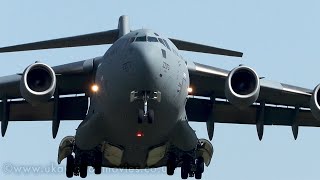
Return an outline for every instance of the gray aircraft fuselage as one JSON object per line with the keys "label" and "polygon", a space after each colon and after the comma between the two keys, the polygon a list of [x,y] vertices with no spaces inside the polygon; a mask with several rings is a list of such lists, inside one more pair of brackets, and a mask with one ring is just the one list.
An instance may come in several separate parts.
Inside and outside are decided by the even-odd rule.
{"label": "gray aircraft fuselage", "polygon": [[[195,147],[197,139],[195,133],[188,125],[186,120],[185,105],[188,95],[189,79],[189,75],[186,61],[178,54],[178,49],[166,38],[162,37],[150,30],[142,29],[128,33],[115,42],[108,50],[102,58],[101,64],[98,66],[95,79],[95,83],[100,89],[90,97],[90,106],[87,117],[80,125],[76,134],[76,144],[80,149],[89,150],[95,147],[103,141],[122,147],[124,150],[123,162],[128,165],[142,168],[146,166],[145,163],[148,151],[152,147],[170,141],[182,150],[189,150]],[[143,101],[139,100],[130,103],[130,93],[133,91],[144,91],[142,90],[155,91],[160,91],[162,97],[160,102],[153,100],[148,101],[148,108],[154,110],[154,121],[152,124],[144,123],[137,123],[138,114],[138,110],[144,107]],[[151,37],[165,39],[169,44],[169,48],[160,42],[149,42],[143,37]],[[186,127],[177,127],[183,121]],[[138,132],[143,134],[142,137],[136,137]],[[134,37],[140,37],[140,39],[133,41]]]}

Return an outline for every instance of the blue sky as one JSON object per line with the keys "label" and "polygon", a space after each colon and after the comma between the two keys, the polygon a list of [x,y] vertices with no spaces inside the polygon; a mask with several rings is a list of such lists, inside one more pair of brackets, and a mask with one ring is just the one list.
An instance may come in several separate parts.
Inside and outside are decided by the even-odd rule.
{"label": "blue sky", "polygon": [[[320,2],[309,0],[304,1],[292,0],[275,1],[277,0],[261,1],[248,0],[236,1],[161,1],[154,2],[146,1],[111,2],[94,0],[90,1],[63,0],[49,1],[36,0],[30,1],[7,0],[0,3],[0,46],[4,46],[22,43],[102,31],[116,28],[119,15],[125,14],[130,16],[132,29],[143,28],[150,28],[166,36],[237,50],[244,52],[244,58],[234,58],[186,52],[181,53],[187,58],[205,64],[227,69],[231,69],[240,64],[245,64],[254,68],[260,75],[269,79],[313,89],[320,81],[316,73],[319,69],[320,15]],[[216,124],[215,135],[212,142],[215,150],[211,166],[205,170],[203,179],[258,179],[265,180],[272,179],[291,180],[306,179],[311,180],[320,178],[319,171],[320,153],[320,130],[316,128],[300,128],[298,140],[294,142],[290,127],[266,127],[263,141],[259,142],[256,132],[255,126],[237,125],[226,125]],[[27,179],[38,180],[65,179],[65,175],[56,168],[57,151],[60,140],[67,135],[74,135],[78,122],[62,122],[57,138],[53,140],[51,136],[51,122],[10,122],[5,139],[0,137],[0,179]],[[12,74],[23,71],[26,66],[36,61],[41,61],[51,65],[56,65],[71,62],[102,55],[109,45],[88,47],[0,54],[0,76]],[[129,178],[142,180],[147,179],[180,179],[180,172],[178,171],[174,177],[168,177],[163,173],[130,172],[120,173],[106,173],[100,176],[90,174],[88,179],[103,179],[107,178],[118,179]],[[53,173],[27,173],[25,178],[21,173],[5,172],[8,167],[16,170],[22,167],[41,167]],[[199,137],[207,138],[205,124],[192,123],[192,127],[196,130]]]}

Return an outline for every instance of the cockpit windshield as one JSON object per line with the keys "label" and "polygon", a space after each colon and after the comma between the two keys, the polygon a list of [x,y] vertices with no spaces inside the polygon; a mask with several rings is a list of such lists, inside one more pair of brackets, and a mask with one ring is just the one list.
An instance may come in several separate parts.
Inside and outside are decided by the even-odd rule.
{"label": "cockpit windshield", "polygon": [[165,39],[163,39],[164,42],[166,46],[170,51],[171,49],[169,45]]}
{"label": "cockpit windshield", "polygon": [[148,42],[158,42],[158,39],[155,37],[148,36],[147,38]]}
{"label": "cockpit windshield", "polygon": [[147,42],[145,41],[150,42],[159,42],[168,49],[171,50],[170,46],[169,45],[165,39],[153,37],[154,36],[138,36],[138,37],[130,39],[130,42]]}
{"label": "cockpit windshield", "polygon": [[139,37],[138,37],[134,40],[137,41],[146,41],[146,36],[141,36]]}

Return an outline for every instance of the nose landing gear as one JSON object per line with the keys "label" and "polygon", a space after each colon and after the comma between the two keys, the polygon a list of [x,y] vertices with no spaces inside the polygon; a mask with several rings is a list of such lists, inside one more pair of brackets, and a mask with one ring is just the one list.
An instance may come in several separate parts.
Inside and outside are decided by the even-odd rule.
{"label": "nose landing gear", "polygon": [[155,100],[159,102],[161,102],[161,92],[157,91],[152,92],[150,91],[132,91],[130,95],[130,102],[132,102],[138,100],[143,100],[143,105],[144,103],[143,109],[139,109],[138,114],[138,123],[140,124],[146,121],[150,124],[152,124],[154,121],[154,110],[148,108],[148,101],[151,100]]}
{"label": "nose landing gear", "polygon": [[151,109],[148,110],[146,114],[145,111],[141,109],[139,109],[138,119],[138,123],[140,124],[144,122],[145,121],[146,121],[150,124],[152,124],[154,121],[154,111]]}

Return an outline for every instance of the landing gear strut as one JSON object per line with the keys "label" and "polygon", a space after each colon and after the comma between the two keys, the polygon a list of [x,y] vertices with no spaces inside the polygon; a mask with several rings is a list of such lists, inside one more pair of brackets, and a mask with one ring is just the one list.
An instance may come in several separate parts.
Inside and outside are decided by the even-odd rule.
{"label": "landing gear strut", "polygon": [[151,109],[148,110],[146,114],[145,111],[141,109],[139,109],[138,116],[138,123],[140,124],[144,122],[145,121],[146,121],[150,124],[152,124],[154,121],[154,111]]}
{"label": "landing gear strut", "polygon": [[143,109],[139,109],[138,116],[138,123],[140,124],[146,121],[150,124],[152,124],[154,121],[154,110],[148,108],[148,101],[151,100],[155,100],[159,102],[161,102],[161,92],[157,91],[156,92],[146,91],[132,91],[130,95],[130,102],[132,102],[136,100],[142,100],[143,102]]}

